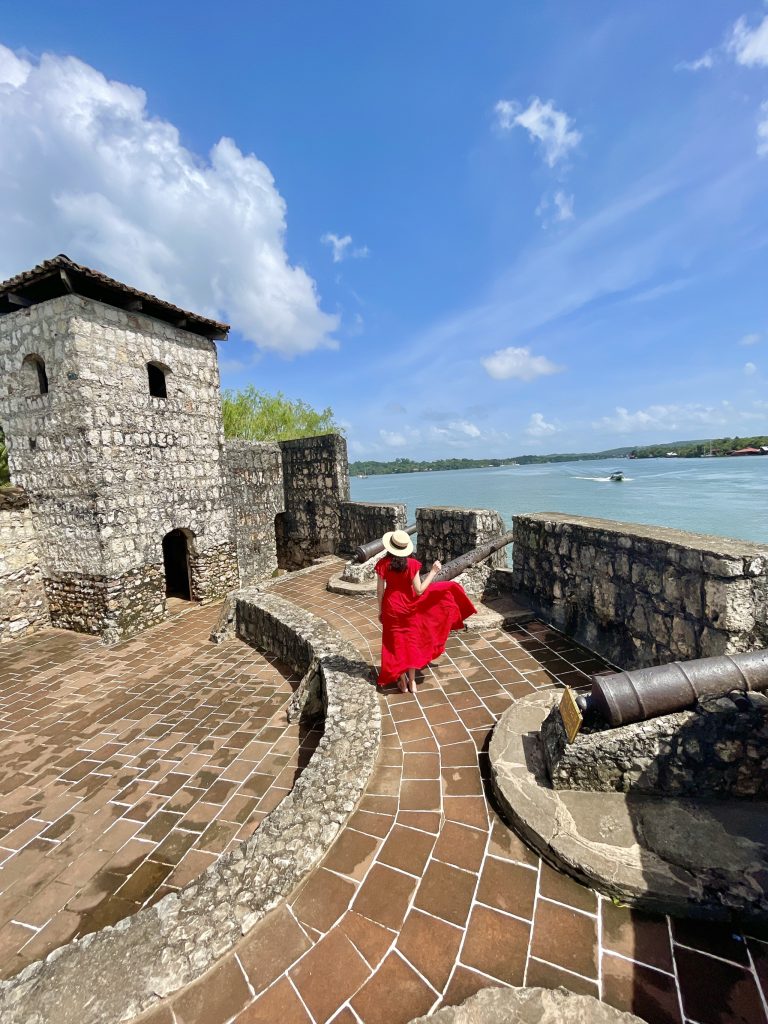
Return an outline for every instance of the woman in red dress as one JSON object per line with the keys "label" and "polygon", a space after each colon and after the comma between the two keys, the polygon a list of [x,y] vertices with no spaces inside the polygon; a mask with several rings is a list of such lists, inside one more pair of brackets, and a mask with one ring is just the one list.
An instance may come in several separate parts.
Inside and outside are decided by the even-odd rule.
{"label": "woman in red dress", "polygon": [[424,580],[419,576],[420,562],[411,556],[414,545],[406,531],[398,530],[383,535],[382,542],[388,554],[376,565],[379,617],[383,627],[381,668],[377,683],[381,687],[396,681],[401,692],[416,693],[415,672],[443,654],[449,631],[463,628],[464,620],[477,611],[461,586],[454,582],[433,582],[442,564],[436,560]]}

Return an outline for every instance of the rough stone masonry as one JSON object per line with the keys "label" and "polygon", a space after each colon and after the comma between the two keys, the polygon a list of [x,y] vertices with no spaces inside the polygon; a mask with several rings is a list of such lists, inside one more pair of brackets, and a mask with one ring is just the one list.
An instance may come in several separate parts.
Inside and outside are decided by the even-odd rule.
{"label": "rough stone masonry", "polygon": [[58,257],[0,286],[0,417],[7,440],[11,478],[27,492],[28,509],[3,510],[0,570],[8,579],[0,640],[46,624],[100,635],[107,642],[119,641],[164,619],[169,593],[205,603],[270,576],[277,567],[300,568],[319,555],[337,551],[341,528],[341,505],[349,496],[346,443],[336,434],[271,444],[224,440],[216,339],[226,336],[227,326],[201,318]]}

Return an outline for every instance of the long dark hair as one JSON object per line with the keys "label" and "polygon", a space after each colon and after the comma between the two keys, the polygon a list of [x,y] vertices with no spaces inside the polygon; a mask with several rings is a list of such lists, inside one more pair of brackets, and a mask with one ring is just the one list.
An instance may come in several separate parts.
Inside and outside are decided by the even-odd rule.
{"label": "long dark hair", "polygon": [[395,572],[403,572],[406,570],[408,561],[407,557],[390,555],[390,568]]}

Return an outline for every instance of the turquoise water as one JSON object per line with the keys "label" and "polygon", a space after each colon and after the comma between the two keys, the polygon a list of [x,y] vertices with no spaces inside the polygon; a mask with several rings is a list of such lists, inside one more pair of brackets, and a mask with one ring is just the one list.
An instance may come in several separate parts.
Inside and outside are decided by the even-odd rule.
{"label": "turquoise water", "polygon": [[[558,512],[607,518],[620,521],[668,526],[699,533],[712,534],[768,543],[768,456],[751,458],[673,459],[595,461],[379,476],[351,480],[351,498],[359,501],[406,502],[410,523],[418,506],[447,505],[497,509],[509,525],[514,514],[526,512]],[[627,475],[624,483],[608,482],[608,474],[619,468]]]}

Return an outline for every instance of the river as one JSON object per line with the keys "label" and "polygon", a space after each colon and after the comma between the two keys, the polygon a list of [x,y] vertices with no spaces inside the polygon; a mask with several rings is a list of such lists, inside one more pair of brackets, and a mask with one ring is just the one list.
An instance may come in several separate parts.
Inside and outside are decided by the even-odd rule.
{"label": "river", "polygon": [[[670,459],[587,461],[451,471],[383,475],[351,479],[351,499],[358,501],[383,502],[406,502],[409,522],[413,520],[417,506],[441,505],[497,509],[509,525],[515,514],[527,512],[552,512],[601,517],[624,522],[667,526],[698,533],[711,534],[768,543],[768,456],[691,459]],[[620,468],[626,475],[624,483],[609,482],[609,473]]]}

